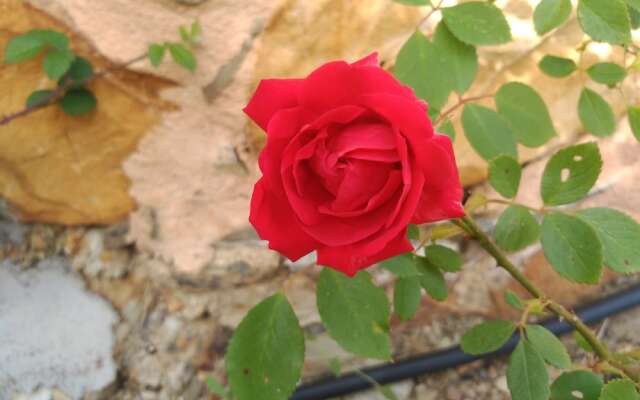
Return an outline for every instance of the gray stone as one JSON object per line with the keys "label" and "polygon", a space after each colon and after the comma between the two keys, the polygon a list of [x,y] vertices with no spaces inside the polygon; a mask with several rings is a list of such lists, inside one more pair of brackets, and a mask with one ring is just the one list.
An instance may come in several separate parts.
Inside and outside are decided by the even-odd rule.
{"label": "gray stone", "polygon": [[112,326],[117,322],[117,315],[106,301],[86,291],[83,282],[62,259],[55,258],[42,260],[34,269],[22,270],[8,261],[0,263],[0,400],[6,400],[19,393],[31,393],[37,388],[59,388],[71,398],[78,399],[85,393],[102,389],[115,379],[116,369],[112,356],[114,338]]}

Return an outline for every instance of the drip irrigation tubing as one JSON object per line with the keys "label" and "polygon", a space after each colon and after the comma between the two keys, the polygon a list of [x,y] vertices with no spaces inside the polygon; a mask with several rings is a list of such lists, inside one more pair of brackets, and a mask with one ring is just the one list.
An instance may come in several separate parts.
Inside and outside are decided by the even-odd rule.
{"label": "drip irrigation tubing", "polygon": [[[469,355],[463,352],[459,345],[411,357],[395,362],[364,368],[360,371],[379,384],[384,385],[417,377],[425,374],[437,372],[456,367],[479,360],[487,360],[510,353],[518,343],[519,334],[515,333],[503,347],[494,352],[476,356]],[[321,400],[350,394],[359,391],[371,388],[373,384],[361,375],[356,373],[347,373],[338,377],[328,378],[299,386],[289,400]],[[596,301],[575,308],[575,312],[586,324],[591,325],[640,305],[640,283],[631,287]],[[572,332],[574,327],[553,316],[539,323],[558,336]]]}

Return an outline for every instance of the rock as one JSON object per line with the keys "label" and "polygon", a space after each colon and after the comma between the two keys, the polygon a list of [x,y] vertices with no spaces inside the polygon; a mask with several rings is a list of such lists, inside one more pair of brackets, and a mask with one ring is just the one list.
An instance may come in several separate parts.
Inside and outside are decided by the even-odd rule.
{"label": "rock", "polygon": [[111,353],[114,340],[112,326],[117,320],[117,315],[103,299],[85,291],[83,281],[69,269],[64,260],[55,258],[42,260],[34,269],[22,270],[8,262],[0,263],[0,398],[6,399],[16,392],[30,392],[38,387],[57,387],[74,399],[78,399],[85,393],[100,390],[115,379],[116,369]]}
{"label": "rock", "polygon": [[[408,400],[414,385],[412,381],[408,380],[388,385],[387,386],[393,393],[398,400]],[[378,390],[373,389],[349,396],[344,399],[347,400],[385,400],[388,398]]]}

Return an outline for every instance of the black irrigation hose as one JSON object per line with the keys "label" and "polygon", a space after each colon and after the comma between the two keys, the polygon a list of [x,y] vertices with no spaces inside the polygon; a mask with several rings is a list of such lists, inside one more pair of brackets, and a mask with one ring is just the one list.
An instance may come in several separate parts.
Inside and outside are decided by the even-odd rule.
{"label": "black irrigation hose", "polygon": [[[519,336],[515,334],[500,350],[479,356],[472,356],[464,353],[458,345],[449,348],[412,357],[393,363],[383,364],[363,369],[362,372],[378,383],[383,385],[416,377],[420,375],[441,371],[482,359],[489,359],[511,352],[516,346]],[[339,377],[326,379],[313,383],[302,385],[295,391],[290,400],[320,400],[349,394],[358,391],[370,388],[373,384],[356,373],[348,373]],[[640,284],[597,301],[579,307],[575,310],[579,317],[587,324],[593,324],[634,307],[640,305]],[[573,331],[573,327],[566,323],[554,317],[540,323],[556,335],[562,335]]]}

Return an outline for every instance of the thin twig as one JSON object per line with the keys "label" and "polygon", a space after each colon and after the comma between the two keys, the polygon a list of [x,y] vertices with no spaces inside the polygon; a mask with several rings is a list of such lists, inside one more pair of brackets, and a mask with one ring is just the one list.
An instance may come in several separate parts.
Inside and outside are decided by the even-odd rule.
{"label": "thin twig", "polygon": [[493,94],[488,94],[486,95],[482,95],[465,98],[459,98],[458,102],[449,108],[442,112],[440,114],[436,120],[434,125],[439,125],[444,119],[448,117],[448,115],[467,103],[484,99],[491,98],[495,95]]}
{"label": "thin twig", "polygon": [[107,68],[79,81],[73,80],[69,80],[64,84],[57,87],[50,95],[31,105],[21,110],[1,118],[0,121],[0,126],[6,125],[18,118],[26,116],[40,109],[56,103],[58,101],[65,95],[67,91],[75,87],[86,84],[92,81],[126,68],[133,64],[146,58],[148,53],[145,53],[126,62],[110,68]]}

